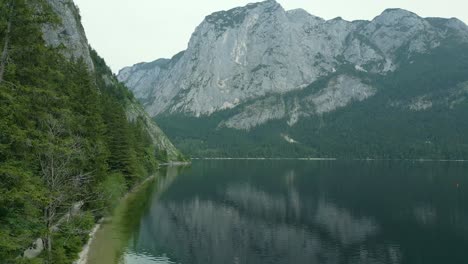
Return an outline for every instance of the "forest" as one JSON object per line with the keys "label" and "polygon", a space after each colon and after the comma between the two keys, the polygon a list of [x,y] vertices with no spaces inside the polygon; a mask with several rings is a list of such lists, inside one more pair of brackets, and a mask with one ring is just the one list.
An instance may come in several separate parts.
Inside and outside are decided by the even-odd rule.
{"label": "forest", "polygon": [[[399,69],[386,75],[374,74],[355,70],[353,65],[342,65],[334,74],[322,78],[301,90],[278,95],[277,101],[291,101],[314,93],[326,87],[329,79],[342,74],[359,77],[377,89],[376,95],[361,102],[355,101],[344,107],[328,113],[310,115],[299,118],[299,122],[292,126],[287,125],[287,119],[273,120],[247,131],[227,128],[220,125],[242,109],[242,105],[232,109],[218,112],[210,116],[192,117],[188,115],[165,113],[157,116],[156,120],[163,130],[167,132],[176,146],[182,151],[195,157],[278,157],[291,158],[304,157],[350,159],[448,159],[453,160],[468,159],[468,122],[466,118],[468,112],[468,45],[456,39],[448,39],[430,53],[419,54],[408,57],[407,51],[400,51]],[[424,98],[431,101],[431,107],[423,110],[413,110],[408,107],[415,98]],[[281,135],[287,135],[294,139],[296,143],[288,143]]]}
{"label": "forest", "polygon": [[[52,12],[45,0],[0,0],[0,41],[2,50],[0,60],[0,263],[70,263],[78,257],[78,253],[88,239],[88,233],[98,219],[109,213],[122,196],[134,186],[153,173],[166,156],[163,149],[155,147],[149,134],[143,127],[145,121],[139,118],[131,122],[126,118],[126,107],[137,102],[126,87],[116,81],[108,82],[103,76],[115,77],[95,51],[90,51],[96,69],[92,72],[81,59],[66,59],[61,51],[64,47],[52,48],[45,45],[40,27],[45,23],[51,24],[60,23],[60,18]],[[25,250],[38,238],[42,238],[45,248],[40,255],[32,259],[22,257]]]}

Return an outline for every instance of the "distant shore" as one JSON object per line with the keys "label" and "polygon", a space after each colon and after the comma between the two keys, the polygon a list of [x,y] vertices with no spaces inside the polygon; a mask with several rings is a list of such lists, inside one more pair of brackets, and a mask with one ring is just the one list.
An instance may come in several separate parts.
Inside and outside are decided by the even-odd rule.
{"label": "distant shore", "polygon": [[192,158],[192,160],[318,160],[338,160],[335,158],[238,158],[220,157],[216,157],[212,158]]}
{"label": "distant shore", "polygon": [[185,161],[187,162],[173,162],[163,163],[159,165],[161,166],[182,166],[189,165],[192,163],[189,161]]}
{"label": "distant shore", "polygon": [[375,158],[357,159],[323,158],[265,158],[261,157],[253,158],[241,158],[219,157],[206,157],[202,158],[196,157],[198,158],[192,158],[192,160],[293,160],[316,161],[402,161],[425,162],[468,162],[468,160],[460,159],[452,159],[454,160],[446,159],[422,159],[424,158],[418,159],[381,159]]}

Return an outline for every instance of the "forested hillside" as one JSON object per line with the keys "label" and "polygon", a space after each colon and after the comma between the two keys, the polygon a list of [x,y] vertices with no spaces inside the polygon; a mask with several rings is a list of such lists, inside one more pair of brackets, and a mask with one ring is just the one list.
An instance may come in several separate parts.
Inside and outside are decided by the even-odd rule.
{"label": "forested hillside", "polygon": [[[83,58],[68,58],[64,56],[65,45],[54,47],[45,44],[42,28],[46,25],[52,28],[60,26],[62,19],[45,0],[0,0],[0,41],[1,45],[0,70],[0,263],[70,263],[77,258],[82,246],[88,238],[88,233],[95,222],[109,211],[122,195],[157,169],[159,163],[184,159],[159,129],[146,115],[126,87],[117,82],[102,58],[91,49],[92,68]],[[38,238],[42,238],[45,250],[38,257],[30,259],[22,257],[25,251]]]}
{"label": "forested hillside", "polygon": [[[408,60],[403,53],[399,69],[385,76],[360,71],[348,64],[336,69],[335,73],[319,80],[301,90],[266,97],[254,109],[249,102],[236,108],[218,112],[208,117],[192,117],[182,114],[157,116],[156,120],[165,131],[170,134],[174,143],[183,151],[197,157],[312,157],[398,159],[468,159],[468,123],[466,118],[468,110],[468,45],[449,38],[431,53],[414,56]],[[289,125],[290,117],[285,117],[269,121],[260,126],[244,130],[234,129],[226,126],[225,120],[252,108],[252,114],[268,112],[282,104],[292,110],[297,102],[318,93],[340,76],[350,76],[364,80],[366,84],[377,88],[374,96],[362,101],[354,100],[344,107],[328,113],[304,115],[293,125]]]}
{"label": "forested hillside", "polygon": [[169,59],[161,59],[124,68],[119,72],[119,79],[126,83],[180,150],[197,157],[310,157],[416,159],[468,159],[468,139],[466,118],[468,111],[468,26],[457,18],[425,18],[404,9],[387,9],[371,20],[346,21],[341,18],[326,20],[308,13],[303,9],[286,10],[274,0],[268,0],[209,15],[194,31],[186,50]]}

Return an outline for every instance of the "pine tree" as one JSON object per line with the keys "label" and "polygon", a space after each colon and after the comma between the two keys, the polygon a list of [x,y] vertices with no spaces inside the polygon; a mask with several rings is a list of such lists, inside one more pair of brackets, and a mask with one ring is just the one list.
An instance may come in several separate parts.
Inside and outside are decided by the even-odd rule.
{"label": "pine tree", "polygon": [[[112,201],[99,201],[95,199],[115,199],[156,167],[151,141],[140,120],[128,122],[125,109],[131,98],[131,93],[122,85],[115,81],[110,84],[102,79],[104,74],[112,76],[104,61],[91,49],[92,57],[95,63],[95,72],[90,72],[83,60],[69,61],[62,56],[59,48],[47,47],[42,39],[41,23],[60,23],[44,0],[0,0],[0,84],[0,259],[2,263],[14,263],[22,260],[17,258],[37,237],[42,237],[48,248],[47,263],[71,262],[81,246],[64,247],[60,235],[76,238],[83,234],[66,233],[74,228],[54,232],[54,227],[74,202],[83,201],[86,208],[101,216],[104,206],[113,205]],[[110,197],[101,197],[99,191],[110,189]],[[78,242],[82,239],[71,239]]]}

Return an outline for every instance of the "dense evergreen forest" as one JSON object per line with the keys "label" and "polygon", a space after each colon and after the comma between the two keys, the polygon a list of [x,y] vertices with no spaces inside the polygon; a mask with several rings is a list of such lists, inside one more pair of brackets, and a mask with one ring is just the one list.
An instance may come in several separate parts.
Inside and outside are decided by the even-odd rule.
{"label": "dense evergreen forest", "polygon": [[[302,90],[277,95],[277,101],[293,101],[297,97],[301,98],[323,89],[331,78],[344,74],[358,77],[377,89],[376,95],[361,102],[353,102],[345,107],[332,112],[301,117],[298,123],[293,126],[287,125],[287,119],[273,120],[247,131],[227,128],[219,124],[237,114],[242,105],[230,110],[218,112],[208,117],[192,117],[181,114],[165,114],[155,117],[158,123],[180,150],[195,157],[312,157],[356,159],[378,158],[383,159],[468,159],[468,65],[468,44],[449,38],[432,52],[410,57],[402,50],[399,69],[387,75],[380,75],[356,70],[353,65],[342,65],[334,74],[322,78]],[[431,101],[431,108],[416,111],[409,108],[414,98],[422,98]],[[286,141],[282,135],[287,135],[297,142],[291,143]]]}
{"label": "dense evergreen forest", "polygon": [[[42,38],[41,25],[60,23],[60,18],[55,14],[44,0],[0,0],[0,41],[1,45],[0,72],[0,263],[71,263],[87,240],[89,231],[97,220],[107,213],[124,193],[157,169],[158,163],[168,157],[163,149],[156,149],[147,131],[143,128],[145,120],[138,118],[132,122],[127,121],[126,112],[127,105],[136,102],[131,93],[122,85],[115,81],[111,83],[102,76],[113,76],[103,60],[93,50],[91,54],[96,68],[92,72],[81,59],[70,61],[63,56],[61,51],[64,47],[53,48],[46,46]],[[36,258],[32,259],[22,258],[23,252],[38,238],[43,238],[45,250]],[[82,207],[79,213],[72,214],[76,207]]]}

